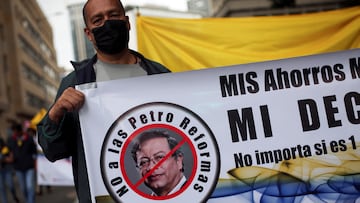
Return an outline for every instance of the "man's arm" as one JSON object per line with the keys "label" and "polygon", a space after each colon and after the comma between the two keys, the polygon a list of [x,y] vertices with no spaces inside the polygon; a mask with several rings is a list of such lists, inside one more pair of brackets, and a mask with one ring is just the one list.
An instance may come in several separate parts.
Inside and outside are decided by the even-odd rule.
{"label": "man's arm", "polygon": [[[62,92],[60,88],[58,95],[60,95],[50,109],[46,115],[38,125],[37,127],[38,133],[38,139],[39,143],[42,148],[45,155],[50,161],[54,161],[71,156],[74,151],[76,147],[76,136],[80,136],[80,130],[77,111],[80,109],[83,104],[85,98],[83,94],[72,87],[68,87]],[[65,86],[62,81],[61,87]]]}
{"label": "man's arm", "polygon": [[[63,131],[63,129],[68,128],[63,123],[64,121],[58,124],[49,119],[48,114],[47,114],[37,126],[38,134],[38,141],[47,159],[53,162],[57,160],[71,156],[71,152],[70,143],[72,142],[69,136],[66,135]],[[65,120],[65,116],[64,118],[63,120]]]}

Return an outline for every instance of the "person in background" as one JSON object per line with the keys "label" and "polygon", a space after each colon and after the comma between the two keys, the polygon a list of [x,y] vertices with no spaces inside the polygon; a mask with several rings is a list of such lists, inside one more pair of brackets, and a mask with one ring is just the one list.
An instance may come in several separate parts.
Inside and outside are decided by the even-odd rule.
{"label": "person in background", "polygon": [[14,161],[13,164],[20,188],[26,200],[26,203],[35,203],[35,161],[37,152],[35,143],[33,139],[30,135],[23,131],[21,124],[15,124],[12,128],[13,134],[9,140],[9,146],[13,154]]}
{"label": "person in background", "polygon": [[0,135],[0,195],[1,201],[2,203],[6,203],[8,202],[7,197],[7,193],[5,181],[6,176],[6,172],[4,168],[4,163],[9,161],[13,161],[10,159],[12,158],[10,152],[9,148],[6,146],[4,141],[2,137]]}
{"label": "person in background", "polygon": [[177,140],[169,135],[166,131],[154,130],[150,131],[147,131],[139,135],[139,137],[133,147],[132,151],[132,155],[141,176],[142,177],[147,177],[144,181],[145,185],[153,191],[152,196],[164,196],[172,194],[178,191],[186,184],[187,180],[184,174],[184,166],[183,159],[184,159],[182,151],[179,149],[172,151],[178,144]]}
{"label": "person in background", "polygon": [[16,191],[14,186],[14,182],[13,175],[14,177],[13,162],[13,154],[7,144],[1,136],[0,138],[0,164],[1,178],[0,182],[4,189],[3,192],[1,189],[1,198],[3,202],[7,202],[7,192],[6,188],[8,188],[9,189],[15,203],[19,203],[20,202],[18,197],[17,196]]}
{"label": "person in background", "polygon": [[[13,154],[10,150],[11,156],[11,161],[3,162],[3,169],[5,173],[5,182],[7,187],[10,191],[13,199],[15,203],[19,203],[20,201],[17,194],[15,186],[15,173],[13,165]],[[9,141],[11,138],[13,133],[12,132],[11,126],[7,128],[7,130],[6,145],[9,146]]]}
{"label": "person in background", "polygon": [[[30,137],[33,137],[35,143],[37,148],[37,150],[41,150],[38,146],[37,137],[36,128],[32,126],[29,126],[29,128],[27,128],[27,132]],[[52,191],[52,187],[49,185],[38,185],[37,181],[34,182],[36,182],[36,194],[40,196],[43,194],[43,188],[46,187],[48,193],[51,193]],[[36,179],[38,171],[37,163],[36,162],[35,173],[35,181]]]}
{"label": "person in background", "polygon": [[49,109],[47,114],[37,126],[39,139],[39,142],[47,159],[51,161],[55,161],[64,158],[72,157],[72,163],[74,180],[78,198],[80,203],[86,203],[91,202],[91,197],[85,159],[83,143],[78,112],[83,105],[85,100],[84,95],[73,87],[77,85],[94,82],[162,73],[170,72],[167,68],[160,64],[146,58],[139,53],[128,48],[130,24],[129,17],[125,15],[125,10],[120,0],[88,0],[83,7],[84,29],[85,34],[96,50],[96,55],[89,59],[79,62],[71,62],[75,70],[66,76],[61,83],[54,103]]}

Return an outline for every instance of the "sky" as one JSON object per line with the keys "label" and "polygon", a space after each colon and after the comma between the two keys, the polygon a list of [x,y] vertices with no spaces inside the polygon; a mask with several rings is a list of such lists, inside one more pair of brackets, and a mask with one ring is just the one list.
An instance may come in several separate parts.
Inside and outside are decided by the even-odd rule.
{"label": "sky", "polygon": [[[40,6],[52,27],[53,30],[54,44],[57,54],[57,62],[60,67],[63,67],[67,70],[72,70],[72,67],[69,61],[74,60],[74,56],[71,35],[71,31],[69,14],[67,8],[68,5],[87,2],[84,0],[57,0],[53,1],[45,0],[37,0]],[[122,0],[123,6],[130,5],[139,5],[139,6],[147,4],[163,6],[167,7],[173,10],[185,11],[187,8],[187,0]]]}

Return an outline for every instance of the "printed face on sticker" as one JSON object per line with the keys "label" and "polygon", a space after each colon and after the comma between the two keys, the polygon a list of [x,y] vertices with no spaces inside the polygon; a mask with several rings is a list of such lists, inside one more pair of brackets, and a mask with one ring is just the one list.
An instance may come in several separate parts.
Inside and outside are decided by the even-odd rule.
{"label": "printed face on sticker", "polygon": [[141,134],[137,144],[135,144],[133,152],[134,152],[134,159],[136,162],[137,166],[146,186],[150,188],[153,191],[154,195],[160,196],[164,196],[169,194],[175,192],[174,189],[179,183],[184,176],[183,171],[183,155],[181,151],[174,149],[178,144],[176,140],[168,135],[165,131],[149,131]]}
{"label": "printed face on sticker", "polygon": [[[206,202],[211,196],[219,180],[220,166],[220,159],[218,146],[214,135],[208,125],[196,114],[190,110],[176,104],[164,102],[150,102],[133,107],[117,118],[111,126],[103,143],[101,157],[101,173],[105,186],[111,197],[117,202],[146,202],[165,201],[170,203],[181,202],[186,202],[190,199],[194,202]],[[140,117],[140,122],[136,123],[136,117]],[[159,116],[154,117],[155,112],[159,112]],[[147,113],[151,116],[146,118]],[[147,122],[150,118],[151,123]]]}

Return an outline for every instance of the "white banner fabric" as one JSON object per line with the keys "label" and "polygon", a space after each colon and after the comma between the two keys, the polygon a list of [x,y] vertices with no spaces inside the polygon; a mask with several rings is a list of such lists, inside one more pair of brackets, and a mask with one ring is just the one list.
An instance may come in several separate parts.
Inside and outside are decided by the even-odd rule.
{"label": "white banner fabric", "polygon": [[74,186],[72,168],[71,160],[69,159],[62,159],[55,162],[51,162],[47,160],[45,156],[43,154],[39,154],[37,157],[37,184],[40,185],[62,186]]}

